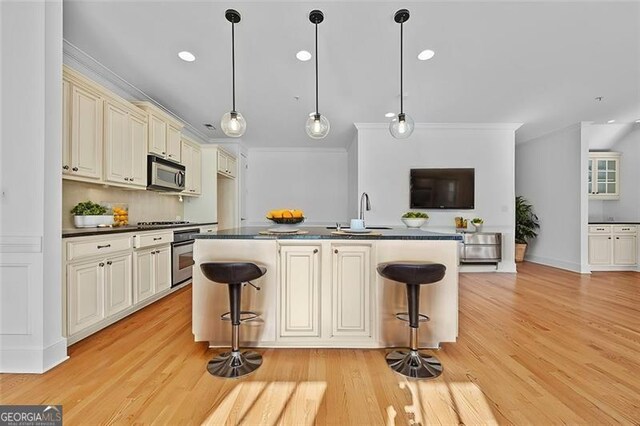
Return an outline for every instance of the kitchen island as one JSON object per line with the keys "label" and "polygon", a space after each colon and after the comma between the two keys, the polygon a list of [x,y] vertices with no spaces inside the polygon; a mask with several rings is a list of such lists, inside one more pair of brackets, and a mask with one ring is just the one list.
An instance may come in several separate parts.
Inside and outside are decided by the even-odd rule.
{"label": "kitchen island", "polygon": [[420,311],[430,317],[430,322],[420,324],[419,340],[422,347],[437,347],[444,342],[455,342],[458,332],[458,245],[462,236],[402,228],[375,230],[369,235],[335,235],[334,231],[321,227],[301,227],[302,234],[263,235],[267,226],[238,228],[195,236],[193,280],[193,333],[196,341],[208,341],[211,346],[229,346],[231,340],[230,323],[219,318],[229,310],[227,285],[207,281],[198,265],[208,261],[247,261],[264,265],[268,272],[254,283],[260,290],[245,285],[242,291],[242,310],[259,313],[259,318],[243,323],[241,327],[241,345],[253,347],[338,347],[369,348],[406,346],[408,342],[408,323],[396,319],[396,313],[407,311],[405,285],[382,278],[376,272],[377,263],[402,260],[444,263],[447,270],[442,282],[421,286]]}

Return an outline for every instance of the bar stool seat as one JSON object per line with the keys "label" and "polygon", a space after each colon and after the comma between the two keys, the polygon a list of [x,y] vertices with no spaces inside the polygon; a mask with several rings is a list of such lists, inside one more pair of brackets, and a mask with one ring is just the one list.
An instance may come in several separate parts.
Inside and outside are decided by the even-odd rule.
{"label": "bar stool seat", "polygon": [[395,261],[378,264],[377,269],[378,273],[385,278],[405,284],[407,293],[408,311],[407,315],[410,328],[410,346],[409,351],[403,350],[394,350],[386,356],[387,363],[391,369],[405,376],[415,378],[436,378],[442,373],[442,366],[437,357],[418,351],[418,333],[419,323],[429,319],[426,315],[419,314],[420,285],[432,284],[442,280],[446,272],[446,266],[438,263],[407,261]]}
{"label": "bar stool seat", "polygon": [[262,356],[254,351],[240,351],[239,344],[240,339],[239,332],[239,326],[241,322],[241,315],[248,312],[240,310],[241,302],[241,291],[243,283],[249,283],[258,290],[261,289],[250,282],[261,277],[267,272],[266,267],[249,262],[241,262],[231,261],[229,262],[205,262],[200,264],[201,270],[204,276],[211,281],[227,285],[229,293],[230,311],[228,316],[232,324],[232,338],[231,351],[218,355],[208,362],[207,368],[210,374],[220,377],[231,378],[241,377],[258,369],[262,363]]}

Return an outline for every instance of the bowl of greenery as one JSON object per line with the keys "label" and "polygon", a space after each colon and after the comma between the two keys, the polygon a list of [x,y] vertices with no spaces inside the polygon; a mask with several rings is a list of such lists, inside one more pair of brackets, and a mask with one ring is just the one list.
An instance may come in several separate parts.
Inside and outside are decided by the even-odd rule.
{"label": "bowl of greenery", "polygon": [[114,218],[112,214],[107,214],[107,208],[91,201],[79,202],[71,211],[74,216],[74,225],[79,228],[95,227],[102,226],[109,226],[113,224]]}
{"label": "bowl of greenery", "polygon": [[404,224],[409,228],[419,228],[425,224],[429,217],[427,213],[410,211],[404,214],[401,218]]}
{"label": "bowl of greenery", "polygon": [[479,217],[476,217],[471,220],[472,225],[475,227],[475,231],[477,232],[481,232],[482,226],[484,222],[484,220],[483,219]]}

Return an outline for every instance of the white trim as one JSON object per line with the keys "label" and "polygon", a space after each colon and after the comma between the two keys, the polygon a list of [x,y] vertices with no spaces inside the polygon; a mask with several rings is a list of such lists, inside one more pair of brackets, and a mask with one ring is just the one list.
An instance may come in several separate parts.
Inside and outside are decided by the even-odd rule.
{"label": "white trim", "polygon": [[[476,130],[504,130],[515,131],[521,127],[524,123],[416,123],[414,127],[416,129],[453,129]],[[357,130],[370,129],[388,129],[389,125],[388,123],[353,123]]]}
{"label": "white trim", "polygon": [[42,253],[42,236],[0,236],[0,253]]}
{"label": "white trim", "polygon": [[320,153],[318,152],[329,153],[347,153],[347,149],[338,147],[334,148],[326,147],[266,147],[262,148],[249,148],[248,152],[307,152]]}
{"label": "white trim", "polygon": [[621,271],[625,271],[640,272],[640,268],[635,265],[590,265],[591,272],[606,272]]}
{"label": "white trim", "polygon": [[57,342],[49,346],[43,350],[43,372],[47,371],[56,366],[69,359],[69,357],[67,354],[67,338],[60,338]]}
{"label": "white trim", "polygon": [[553,267],[565,270],[582,274],[589,274],[591,270],[583,270],[581,264],[573,262],[569,262],[561,260],[539,256],[531,255],[526,255],[525,260],[535,263]]}
{"label": "white trim", "polygon": [[516,146],[527,144],[553,135],[581,129],[583,124],[591,124],[587,122],[578,122],[565,127],[560,128],[526,140],[522,141],[516,141]]}
{"label": "white trim", "polygon": [[200,144],[207,143],[211,138],[186,120],[164,106],[149,95],[117,74],[87,53],[67,40],[63,38],[63,48],[64,64],[77,71],[82,75],[82,71],[76,68],[78,65],[86,71],[89,71],[97,75],[109,83],[135,100],[142,101],[147,101],[151,103],[180,122],[184,123],[186,133],[193,138],[198,139]]}
{"label": "white trim", "polygon": [[0,350],[0,373],[43,373],[68,359],[67,352],[67,344],[66,339],[62,338],[53,344],[45,348],[31,347],[4,349]]}

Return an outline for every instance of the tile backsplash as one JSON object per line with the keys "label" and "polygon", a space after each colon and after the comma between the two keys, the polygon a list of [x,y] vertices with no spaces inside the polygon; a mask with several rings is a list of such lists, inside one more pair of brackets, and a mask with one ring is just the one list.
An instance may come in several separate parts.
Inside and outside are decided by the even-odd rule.
{"label": "tile backsplash", "polygon": [[127,203],[129,208],[129,223],[134,224],[140,221],[175,220],[182,220],[184,216],[184,208],[177,195],[168,195],[152,191],[138,190],[129,190],[69,180],[63,180],[62,225],[63,229],[73,228],[73,217],[69,211],[78,203],[89,200],[98,203],[106,202],[115,203]]}

